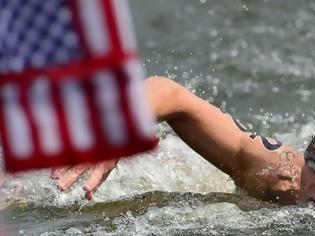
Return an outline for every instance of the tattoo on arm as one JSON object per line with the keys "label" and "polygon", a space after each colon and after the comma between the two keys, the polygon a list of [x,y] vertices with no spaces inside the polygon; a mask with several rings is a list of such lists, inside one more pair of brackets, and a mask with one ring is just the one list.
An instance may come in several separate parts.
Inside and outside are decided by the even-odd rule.
{"label": "tattoo on arm", "polygon": [[261,140],[264,147],[268,150],[272,151],[278,149],[282,146],[282,143],[280,141],[276,140],[275,139],[276,143],[275,144],[271,143],[270,142],[266,137],[262,136],[259,135],[255,133],[251,133],[248,129],[247,127],[246,127],[237,120],[233,118],[233,120],[236,125],[241,131],[246,133],[250,133],[249,137],[252,139],[254,139],[258,136]]}

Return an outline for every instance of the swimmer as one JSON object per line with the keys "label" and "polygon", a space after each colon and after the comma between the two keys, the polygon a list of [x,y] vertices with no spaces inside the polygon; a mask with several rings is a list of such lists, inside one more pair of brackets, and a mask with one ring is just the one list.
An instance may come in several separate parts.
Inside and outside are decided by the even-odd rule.
{"label": "swimmer", "polygon": [[[229,115],[222,112],[217,108],[193,94],[183,87],[171,80],[157,76],[146,79],[145,84],[150,108],[158,121],[166,121],[182,140],[209,162],[230,176],[234,181],[236,185],[247,191],[249,195],[262,200],[285,204],[294,204],[305,201],[315,201],[315,166],[311,160],[315,160],[315,142],[311,142],[307,149],[305,161],[303,154],[297,152],[291,147],[276,140],[252,133],[244,126]],[[116,164],[115,160],[106,161],[92,166],[88,165],[80,165],[70,168],[60,168],[52,170],[51,174],[52,178],[58,179],[57,185],[60,190],[64,191],[74,184],[85,171],[92,168],[90,177],[83,186],[87,198],[91,199],[94,191],[107,177]]]}

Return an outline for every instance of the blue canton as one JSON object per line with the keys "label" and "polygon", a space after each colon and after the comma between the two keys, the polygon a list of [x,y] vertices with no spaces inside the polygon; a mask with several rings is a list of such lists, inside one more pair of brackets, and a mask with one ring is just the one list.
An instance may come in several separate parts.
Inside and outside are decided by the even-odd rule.
{"label": "blue canton", "polygon": [[21,72],[28,68],[39,68],[48,67],[54,65],[70,63],[81,58],[83,54],[79,44],[79,37],[72,24],[73,17],[71,12],[67,5],[67,0],[0,0],[0,72],[4,73],[13,72]]}

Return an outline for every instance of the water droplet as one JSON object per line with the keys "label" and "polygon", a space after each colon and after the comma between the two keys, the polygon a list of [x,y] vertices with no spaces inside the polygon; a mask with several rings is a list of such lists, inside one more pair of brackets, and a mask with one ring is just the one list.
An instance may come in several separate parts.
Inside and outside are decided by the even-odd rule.
{"label": "water droplet", "polygon": [[234,49],[233,48],[230,52],[230,56],[232,57],[236,57],[238,54],[238,50]]}
{"label": "water droplet", "polygon": [[275,87],[272,88],[272,92],[277,93],[279,92],[279,88],[275,86]]}

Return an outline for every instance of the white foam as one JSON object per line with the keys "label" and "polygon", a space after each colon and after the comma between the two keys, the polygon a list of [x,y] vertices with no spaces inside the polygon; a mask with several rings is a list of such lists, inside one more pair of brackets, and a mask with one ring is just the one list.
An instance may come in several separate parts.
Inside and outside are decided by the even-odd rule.
{"label": "white foam", "polygon": [[[116,199],[122,197],[126,197],[145,192],[157,190],[164,191],[198,192],[198,193],[217,192],[234,192],[234,185],[230,178],[211,165],[194,152],[178,138],[171,134],[168,134],[166,139],[161,141],[158,149],[151,153],[139,155],[121,160],[118,165],[113,171],[105,183],[102,184],[94,196],[94,201],[99,202]],[[82,189],[84,177],[69,191],[65,193],[59,192],[56,188],[56,183],[49,178],[49,171],[40,171],[21,175],[13,178],[5,184],[4,188],[0,190],[0,196],[11,198],[22,199],[28,202],[33,202],[44,205],[68,205],[78,201],[84,203],[84,193]]]}

